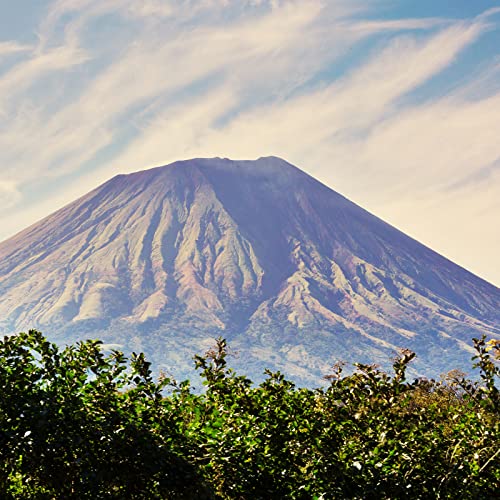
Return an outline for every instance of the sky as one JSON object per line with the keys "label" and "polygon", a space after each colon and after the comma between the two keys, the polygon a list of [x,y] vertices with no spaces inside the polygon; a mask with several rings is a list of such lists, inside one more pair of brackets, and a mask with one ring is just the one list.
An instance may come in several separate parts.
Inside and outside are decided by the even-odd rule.
{"label": "sky", "polygon": [[226,157],[246,160],[271,155],[282,157],[406,233],[493,284],[500,286],[500,1],[477,0],[121,0],[0,0],[0,241],[12,235],[120,173],[127,173],[194,157]]}

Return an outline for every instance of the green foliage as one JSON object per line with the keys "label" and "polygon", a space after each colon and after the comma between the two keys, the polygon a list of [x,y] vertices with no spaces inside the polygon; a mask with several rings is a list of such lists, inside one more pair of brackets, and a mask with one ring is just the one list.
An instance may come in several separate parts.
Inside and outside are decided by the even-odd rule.
{"label": "green foliage", "polygon": [[439,381],[421,379],[407,382],[405,372],[415,353],[404,351],[394,360],[392,376],[371,365],[357,365],[357,372],[345,376],[339,364],[328,377],[328,387],[314,390],[299,388],[279,373],[266,372],[268,378],[258,386],[228,368],[226,340],[219,338],[214,348],[194,360],[205,382],[204,393],[195,393],[187,381],[178,384],[164,377],[155,383],[143,355],[133,355],[129,363],[120,351],[104,356],[97,341],[87,341],[61,350],[46,341],[40,333],[33,331],[0,341],[0,498],[196,498],[253,499],[286,498],[296,499],[427,498],[494,498],[500,483],[500,429],[498,344],[481,339],[475,340],[475,365],[480,371],[480,382],[472,382],[456,371]]}
{"label": "green foliage", "polygon": [[[202,357],[195,358],[205,380],[206,393],[196,396],[189,394],[190,404],[184,406],[184,420],[181,433],[189,437],[191,448],[187,453],[200,466],[200,472],[221,498],[487,498],[495,496],[500,479],[500,438],[497,383],[499,374],[498,367],[490,357],[484,339],[475,341],[477,367],[481,369],[482,384],[472,383],[456,372],[440,382],[426,380],[406,381],[406,368],[416,354],[405,350],[394,361],[394,374],[390,376],[373,366],[359,364],[357,372],[349,376],[342,376],[342,366],[337,366],[326,389],[312,390],[297,388],[279,373],[268,373],[267,381],[256,387],[226,367],[226,341],[218,339],[217,346]],[[187,395],[179,393],[173,397],[185,401]]]}
{"label": "green foliage", "polygon": [[4,338],[0,346],[0,498],[177,498],[197,491],[197,476],[190,465],[176,453],[170,441],[178,439],[170,428],[167,411],[163,404],[162,390],[165,383],[155,383],[143,355],[133,355],[128,372],[123,353],[115,351],[105,357],[98,341],[87,341],[61,350],[36,331]]}

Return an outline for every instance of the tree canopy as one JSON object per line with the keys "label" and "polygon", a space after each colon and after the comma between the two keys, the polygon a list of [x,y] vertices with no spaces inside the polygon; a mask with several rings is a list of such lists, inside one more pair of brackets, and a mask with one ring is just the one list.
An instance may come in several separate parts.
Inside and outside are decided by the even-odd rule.
{"label": "tree canopy", "polygon": [[62,348],[50,342],[35,330],[4,338],[0,343],[0,498],[194,498],[252,499],[289,498],[295,499],[378,498],[487,498],[497,495],[500,482],[500,415],[498,342],[474,339],[474,364],[480,371],[480,381],[472,382],[456,371],[441,380],[406,380],[406,369],[415,354],[404,350],[394,361],[392,375],[371,365],[358,365],[355,372],[345,376],[342,365],[335,365],[325,387],[316,389],[298,388],[280,373],[266,372],[266,379],[259,386],[228,368],[226,340],[218,338],[214,348],[194,359],[206,386],[202,393],[195,392],[188,381],[179,383],[165,376],[156,381],[143,354],[132,354],[129,359],[119,351],[104,352],[99,341],[91,340]]}

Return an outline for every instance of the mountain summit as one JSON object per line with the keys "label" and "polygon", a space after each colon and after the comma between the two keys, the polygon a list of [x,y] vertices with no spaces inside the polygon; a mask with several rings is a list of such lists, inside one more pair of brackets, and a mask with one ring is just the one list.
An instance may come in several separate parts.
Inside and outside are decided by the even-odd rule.
{"label": "mountain summit", "polygon": [[500,290],[400,232],[285,161],[271,156],[251,161],[235,161],[219,158],[190,160],[114,178],[69,205],[0,244],[0,333],[10,333],[35,326],[59,341],[95,336],[127,350],[145,350],[156,363],[177,375],[187,373],[191,355],[204,349],[215,335],[223,334],[240,353],[234,363],[253,376],[264,367],[279,369],[301,381],[316,381],[336,359],[386,364],[396,349],[404,346],[419,353],[414,368],[417,374],[434,375],[452,368],[469,368],[471,338],[483,334],[500,338]]}

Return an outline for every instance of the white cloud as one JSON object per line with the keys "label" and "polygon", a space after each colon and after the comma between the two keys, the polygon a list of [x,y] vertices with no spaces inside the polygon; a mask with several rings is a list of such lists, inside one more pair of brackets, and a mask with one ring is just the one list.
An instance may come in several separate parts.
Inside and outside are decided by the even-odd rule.
{"label": "white cloud", "polygon": [[[17,180],[21,182],[31,176],[34,169],[52,177],[76,169],[100,150],[112,142],[115,132],[120,130],[123,120],[136,119],[128,112],[133,108],[148,107],[155,98],[166,107],[170,106],[169,96],[189,85],[215,77],[221,81],[231,79],[235,87],[242,88],[242,93],[248,92],[253,85],[283,90],[282,82],[286,81],[287,89],[301,83],[301,77],[288,78],[286,74],[292,74],[297,56],[304,52],[313,52],[318,41],[317,36],[313,44],[305,41],[308,26],[319,16],[321,7],[318,2],[286,4],[282,9],[248,19],[244,18],[221,30],[219,25],[196,26],[187,34],[174,31],[167,38],[162,30],[145,33],[123,50],[119,50],[120,54],[88,82],[80,95],[71,102],[48,108],[44,103],[28,105],[29,101],[18,103],[7,130],[0,142],[5,146],[4,155],[10,159],[6,171],[20,175]],[[81,41],[78,34],[83,29],[80,17],[71,18],[65,30],[73,34],[63,40],[63,45],[49,49],[48,38],[65,14],[82,8],[85,22],[105,12],[126,7],[130,3],[110,0],[99,3],[89,1],[82,3],[65,0],[56,3],[43,26],[39,54],[17,66],[0,79],[0,86],[11,105],[16,94],[40,83],[41,78],[57,69],[67,69],[71,65],[82,65],[91,60],[80,47]],[[311,66],[311,58],[305,57],[301,74],[305,74]],[[37,165],[30,165],[30,158],[37,157]],[[26,120],[26,108],[29,108],[30,119]]]}
{"label": "white cloud", "polygon": [[134,16],[145,17],[153,16],[168,17],[174,14],[175,10],[174,6],[170,2],[163,0],[144,0],[141,2],[134,2],[129,6],[129,10],[130,14]]}
{"label": "white cloud", "polygon": [[386,20],[382,21],[361,21],[354,23],[349,23],[349,28],[354,31],[366,32],[370,33],[382,31],[420,30],[427,30],[431,28],[444,26],[453,22],[451,20],[439,18],[432,18],[414,19],[411,18],[407,19]]}
{"label": "white cloud", "polygon": [[32,46],[18,43],[15,41],[5,41],[0,43],[0,58],[7,55],[14,54],[27,51],[32,50]]}
{"label": "white cloud", "polygon": [[[109,172],[117,170],[121,172],[136,171],[138,165],[145,167],[152,167],[175,161],[179,159],[192,157],[194,152],[199,146],[204,147],[204,132],[211,129],[224,110],[230,109],[237,104],[237,98],[230,87],[226,86],[190,100],[189,103],[181,103],[170,108],[153,120],[143,131],[141,140],[134,143],[121,154],[118,158],[114,160]],[[206,154],[207,150],[205,148],[203,156],[217,156],[214,154]]]}
{"label": "white cloud", "polygon": [[14,183],[4,181],[0,181],[0,210],[7,210],[13,206],[21,199],[21,195]]}
{"label": "white cloud", "polygon": [[[399,38],[347,77],[324,88],[275,103],[269,104],[238,113],[225,127],[202,128],[191,153],[221,149],[236,157],[255,156],[259,151],[267,153],[285,151],[292,157],[303,160],[314,158],[320,144],[320,151],[332,150],[368,132],[371,127],[389,113],[395,100],[424,82],[452,61],[459,51],[478,36],[480,30],[478,26],[454,26],[423,42],[408,38]],[[138,137],[136,143],[142,148],[141,142],[150,140],[143,135]],[[157,126],[151,133],[156,135],[160,132]],[[177,115],[171,114],[171,120],[175,121]],[[133,151],[133,142],[128,152]]]}
{"label": "white cloud", "polygon": [[16,103],[15,98],[20,94],[27,91],[48,75],[60,72],[69,68],[82,64],[88,60],[88,56],[85,51],[77,47],[63,46],[36,55],[36,53],[27,59],[17,64],[6,73],[0,76],[0,114],[6,114],[8,108],[12,108]]}

